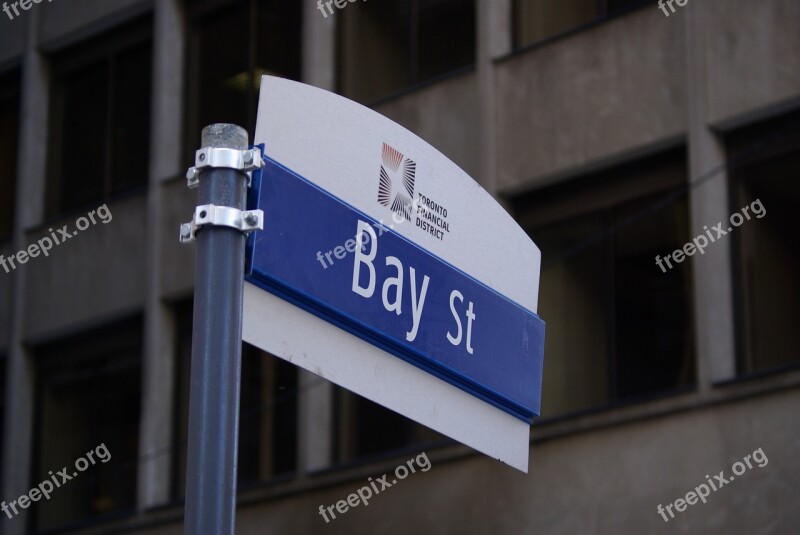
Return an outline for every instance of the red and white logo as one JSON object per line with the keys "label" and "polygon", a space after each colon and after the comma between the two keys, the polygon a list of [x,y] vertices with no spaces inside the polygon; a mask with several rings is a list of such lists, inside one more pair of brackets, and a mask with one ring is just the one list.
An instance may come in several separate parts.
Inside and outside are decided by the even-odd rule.
{"label": "red and white logo", "polygon": [[394,212],[404,217],[407,221],[411,221],[412,203],[414,195],[416,163],[385,142],[382,151],[382,163],[380,171],[378,194],[378,202],[382,205],[389,208]]}

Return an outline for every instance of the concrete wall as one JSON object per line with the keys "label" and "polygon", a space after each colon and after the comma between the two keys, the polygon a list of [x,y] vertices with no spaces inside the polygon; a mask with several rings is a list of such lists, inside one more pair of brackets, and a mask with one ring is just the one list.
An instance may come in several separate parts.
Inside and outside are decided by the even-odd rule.
{"label": "concrete wall", "polygon": [[136,15],[149,11],[153,4],[153,0],[70,0],[38,5],[33,7],[40,11],[39,15],[41,19],[40,34],[41,42],[48,48],[56,48],[98,34],[111,27]]}
{"label": "concrete wall", "polygon": [[687,127],[684,31],[681,22],[668,20],[656,9],[642,9],[588,30],[574,34],[556,42],[507,59],[497,65],[495,94],[498,190],[508,192],[539,185],[551,176],[669,142],[682,135]]}
{"label": "concrete wall", "polygon": [[[667,20],[658,9],[641,9],[615,20],[505,60],[497,65],[496,107],[498,159],[498,188],[510,192],[539,185],[558,175],[658,146],[688,134],[687,76],[685,27],[682,10]],[[689,51],[699,57],[706,76],[707,93],[703,96],[707,107],[708,125],[745,120],[788,106],[800,106],[800,34],[795,23],[800,17],[800,5],[790,0],[759,2],[717,0],[697,3],[698,26],[710,30],[702,32],[699,49]]]}
{"label": "concrete wall", "polygon": [[474,71],[446,79],[441,82],[378,105],[375,110],[409,129],[437,148],[474,178],[479,176],[481,150],[480,145],[479,116],[477,79]]}
{"label": "concrete wall", "polygon": [[767,108],[776,108],[783,104],[800,105],[800,32],[797,27],[800,16],[800,3],[793,0],[772,0],[764,2],[748,2],[744,0],[715,0],[699,2],[697,7],[700,24],[704,27],[715,29],[704,33],[700,53],[704,61],[703,68],[707,74],[706,105],[710,122],[716,124],[756,114]]}
{"label": "concrete wall", "polygon": [[[368,482],[364,478],[308,495],[288,497],[266,506],[242,509],[239,514],[239,534],[276,533],[339,533],[343,534],[406,533],[446,534],[455,533],[754,533],[789,533],[800,524],[800,509],[795,506],[799,497],[796,485],[800,464],[796,453],[800,444],[793,415],[800,411],[800,393],[795,389],[729,404],[574,435],[535,444],[531,449],[532,473],[526,476],[481,457],[438,463],[433,456],[431,471],[412,475],[375,498],[368,507],[356,507],[327,525],[317,513],[318,505],[332,505]],[[705,481],[705,474],[730,473],[732,463],[761,447],[770,462],[763,468],[755,468],[710,496],[707,504],[698,503],[667,523],[657,514],[656,505],[676,500]]]}
{"label": "concrete wall", "polygon": [[[432,468],[426,472],[419,471],[373,497],[367,506],[359,505],[326,524],[318,511],[320,505],[331,506],[366,484],[420,453],[416,451],[394,459],[338,473],[337,482],[322,474],[303,491],[284,489],[264,498],[262,492],[240,493],[240,506],[237,512],[237,533],[244,535],[271,533],[392,534],[419,533],[431,534],[472,533],[478,534],[561,533],[792,533],[800,524],[796,481],[800,472],[800,437],[796,430],[795,416],[800,410],[799,374],[795,374],[789,389],[747,394],[730,402],[702,404],[688,410],[622,421],[573,433],[552,433],[549,425],[534,428],[530,473],[526,475],[479,455],[459,449],[426,450]],[[675,516],[665,523],[656,506],[670,504],[721,472],[726,479],[732,475],[732,465],[760,448],[769,462],[762,468],[752,460],[753,467],[709,495],[705,504],[698,502]],[[178,510],[167,510],[158,525],[139,528],[129,524],[130,533],[169,535],[182,533]]]}
{"label": "concrete wall", "polygon": [[[185,296],[192,293],[194,277],[195,251],[194,246],[179,244],[177,237],[180,224],[190,221],[196,204],[194,192],[187,189],[185,179],[167,182],[161,186],[163,195],[161,210],[161,226],[160,233],[163,237],[160,242],[161,253],[163,265],[169,267],[160,271],[162,297]],[[175,239],[171,240],[172,235]]]}
{"label": "concrete wall", "polygon": [[[29,260],[26,265],[27,273],[25,292],[25,339],[29,341],[85,325],[103,317],[124,315],[143,306],[145,272],[144,267],[144,245],[145,205],[142,196],[132,196],[108,205],[114,219],[106,224],[99,222],[60,245],[54,246],[47,258],[41,256]],[[73,217],[57,221],[27,233],[28,243],[35,243],[44,236],[50,236],[49,229],[56,231],[64,225],[69,225],[69,232],[76,232],[75,220],[85,214],[77,214]]]}

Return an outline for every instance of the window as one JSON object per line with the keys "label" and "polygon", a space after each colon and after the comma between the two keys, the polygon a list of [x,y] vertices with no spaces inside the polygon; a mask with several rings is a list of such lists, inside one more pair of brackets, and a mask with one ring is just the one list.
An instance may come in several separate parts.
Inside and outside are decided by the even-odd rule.
{"label": "window", "polygon": [[[542,410],[545,417],[663,392],[694,383],[690,272],[688,261],[663,272],[655,263],[656,255],[666,256],[688,241],[687,197],[678,195],[685,182],[686,161],[682,151],[676,151],[532,193],[513,201],[514,212],[542,251],[543,261],[540,288],[539,313],[548,325],[546,351],[548,359],[544,376]],[[654,204],[672,193],[680,200],[661,206]]]}
{"label": "window", "polygon": [[[297,369],[294,365],[269,355],[244,342],[242,349],[242,356],[237,480],[239,488],[251,486],[274,477],[295,472],[297,465],[297,432],[298,378]],[[176,305],[178,317],[178,384],[177,419],[179,432],[175,434],[177,457],[173,497],[180,498],[185,495],[192,331],[192,300]]]}
{"label": "window", "polygon": [[630,8],[644,3],[640,0],[514,0],[515,16],[515,47],[519,49],[590,23],[622,12]]}
{"label": "window", "polygon": [[334,460],[340,463],[386,454],[420,443],[443,439],[442,435],[424,426],[364,398],[339,387],[335,387],[334,394],[335,411],[334,416],[335,439],[334,444]]}
{"label": "window", "polygon": [[98,204],[108,197],[146,186],[148,173],[150,126],[151,72],[152,43],[150,39],[151,23],[150,18],[124,26],[106,35],[78,45],[52,56],[53,85],[50,129],[51,133],[47,210],[51,217]]}
{"label": "window", "polygon": [[220,122],[237,124],[247,129],[251,136],[254,134],[261,75],[269,74],[297,80],[301,78],[302,2],[279,0],[193,0],[187,5],[190,23],[188,60],[189,64],[187,149],[192,159],[199,142],[201,129],[207,125]]}
{"label": "window", "polygon": [[18,151],[20,102],[19,91],[20,82],[19,71],[15,70],[0,76],[0,240],[9,237],[12,231],[15,209],[15,192]]}
{"label": "window", "polygon": [[738,368],[743,373],[769,370],[800,364],[800,332],[797,328],[800,323],[800,251],[796,234],[796,215],[800,209],[800,138],[798,134],[800,111],[782,118],[738,131],[728,138],[728,149],[731,160],[731,213],[742,212],[744,206],[751,206],[750,213],[765,214],[752,216],[734,230],[734,270],[737,306]]}
{"label": "window", "polygon": [[142,322],[137,318],[107,327],[79,334],[34,349],[34,356],[37,364],[36,431],[33,481],[39,482],[50,478],[50,474],[67,467],[70,474],[76,461],[103,444],[111,458],[106,462],[97,462],[64,484],[46,501],[40,501],[33,506],[33,520],[37,531],[75,524],[86,520],[113,517],[135,511],[138,452],[139,421],[141,398],[141,356]]}
{"label": "window", "polygon": [[473,64],[475,60],[475,0],[381,0],[380,2],[354,3],[336,11],[337,22],[340,22],[338,47],[339,91],[349,98],[368,103],[410,86]]}

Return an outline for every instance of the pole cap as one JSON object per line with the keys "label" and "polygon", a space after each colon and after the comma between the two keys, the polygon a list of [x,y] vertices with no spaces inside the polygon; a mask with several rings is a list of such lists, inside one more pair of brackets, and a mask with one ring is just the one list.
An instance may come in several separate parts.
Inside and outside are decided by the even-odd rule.
{"label": "pole cap", "polygon": [[243,128],[234,124],[220,123],[216,123],[205,127],[202,131],[201,140],[201,147],[226,148],[240,150],[244,150],[248,148],[248,141],[249,137],[247,131]]}

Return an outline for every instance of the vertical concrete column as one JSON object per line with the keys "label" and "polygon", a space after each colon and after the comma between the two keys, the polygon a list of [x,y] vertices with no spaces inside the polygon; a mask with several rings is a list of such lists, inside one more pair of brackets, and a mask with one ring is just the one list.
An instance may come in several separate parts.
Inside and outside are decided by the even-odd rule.
{"label": "vertical concrete column", "polygon": [[153,76],[150,139],[150,155],[146,234],[146,281],[144,350],[142,372],[142,402],[141,406],[137,506],[143,510],[167,503],[170,498],[170,484],[175,456],[173,435],[175,425],[173,414],[176,360],[175,321],[173,310],[161,301],[160,274],[162,270],[161,245],[170,241],[178,248],[177,231],[163,236],[162,205],[162,181],[183,174],[183,168],[189,164],[181,161],[183,132],[182,128],[185,18],[179,0],[162,0],[154,4]]}
{"label": "vertical concrete column", "polygon": [[480,108],[480,137],[481,157],[480,176],[476,178],[490,194],[496,195],[496,145],[494,93],[494,60],[512,51],[512,39],[511,0],[476,1],[476,29],[477,33],[476,46],[476,59],[478,87],[478,104]]}
{"label": "vertical concrete column", "polygon": [[302,18],[302,70],[303,82],[328,90],[333,90],[335,85],[336,59],[336,14],[325,17],[317,8],[317,0],[304,0]]}
{"label": "vertical concrete column", "polygon": [[[302,474],[325,468],[331,464],[333,449],[333,384],[320,379],[315,375],[301,369],[298,373],[298,472]],[[302,61],[303,82],[328,90],[333,90],[335,85],[336,16],[325,17],[317,9],[316,0],[304,0],[303,11]]]}
{"label": "vertical concrete column", "polygon": [[[22,118],[19,141],[17,184],[15,204],[17,208],[12,240],[14,252],[26,248],[25,229],[42,222],[46,179],[46,164],[43,149],[46,145],[47,131],[49,76],[46,62],[37,49],[38,41],[39,13],[34,10],[27,14],[27,21],[19,20],[16,24],[27,24],[22,70],[21,105],[20,114]],[[23,344],[24,331],[26,268],[22,266],[10,273],[12,293],[11,297],[12,317],[7,368],[6,397],[7,401],[3,434],[4,438],[2,496],[14,499],[29,490],[32,464],[35,387],[35,363]],[[29,509],[25,509],[12,519],[3,514],[0,523],[3,533],[8,535],[25,533]]]}
{"label": "vertical concrete column", "polygon": [[[712,382],[730,378],[735,374],[735,336],[731,238],[725,238],[714,243],[701,258],[697,256],[692,261],[697,367],[697,379],[700,390],[709,390]],[[702,20],[703,3],[689,3],[684,14],[686,33],[689,128],[688,140],[690,181],[725,163],[726,155],[721,141],[708,125],[706,107],[708,89],[705,80],[706,68],[702,32],[712,26]],[[710,227],[719,222],[727,222],[730,215],[728,196],[728,173],[721,172],[689,192],[690,219],[690,237],[704,234],[703,225]]]}

